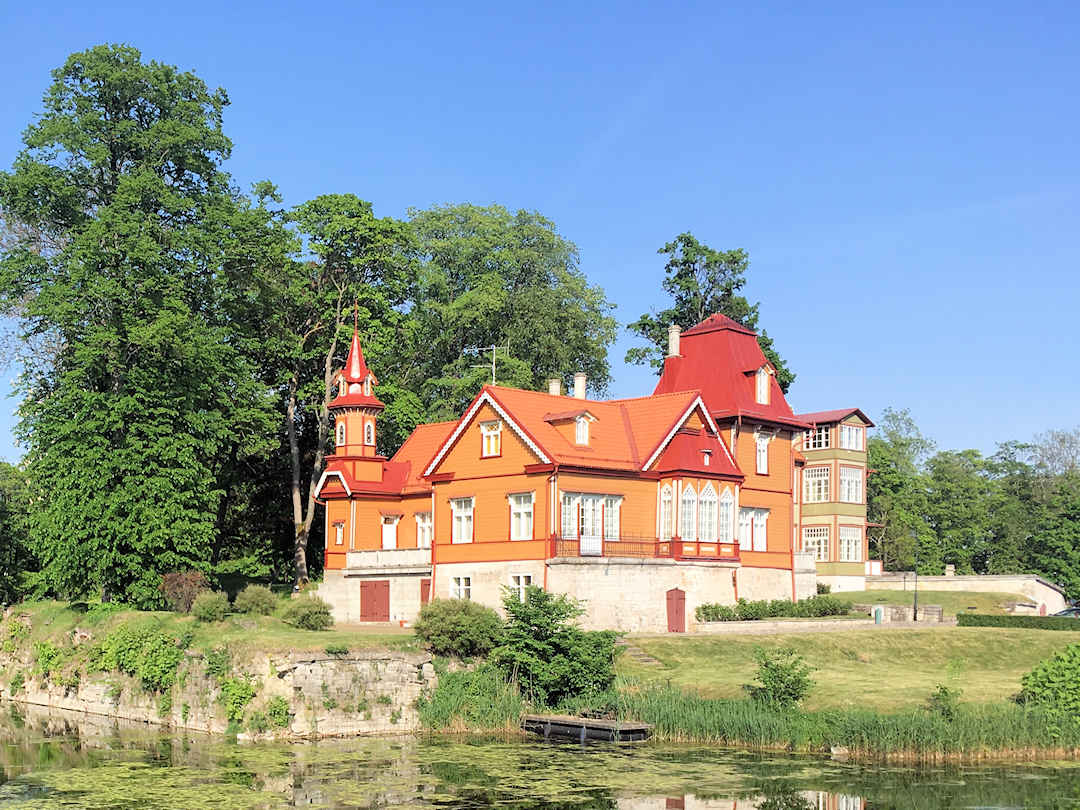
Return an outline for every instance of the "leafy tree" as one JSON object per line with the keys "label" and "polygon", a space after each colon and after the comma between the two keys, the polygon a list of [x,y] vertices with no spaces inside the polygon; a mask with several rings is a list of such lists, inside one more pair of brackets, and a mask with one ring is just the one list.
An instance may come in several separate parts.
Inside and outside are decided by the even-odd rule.
{"label": "leafy tree", "polygon": [[23,595],[25,591],[33,587],[32,572],[37,572],[37,563],[29,547],[29,488],[25,473],[18,467],[0,461],[0,601],[7,602],[15,601]]}
{"label": "leafy tree", "polygon": [[568,383],[576,371],[586,372],[593,394],[603,395],[611,378],[606,349],[615,339],[616,323],[610,314],[613,308],[601,288],[589,285],[579,268],[578,248],[558,233],[553,223],[534,211],[511,212],[499,205],[483,207],[464,204],[409,211],[422,262],[421,286],[415,307],[416,330],[409,363],[399,370],[398,384],[419,394],[428,419],[456,418],[484,383],[491,383],[490,348],[485,356],[483,347],[497,346],[496,381],[500,384],[539,389],[547,378],[559,377]]}
{"label": "leafy tree", "polygon": [[211,90],[196,76],[156,62],[144,63],[138,49],[105,44],[71,56],[54,74],[40,116],[24,131],[24,147],[11,172],[0,175],[0,203],[7,218],[45,239],[18,238],[0,256],[0,302],[20,319],[25,341],[48,341],[57,351],[30,357],[22,377],[19,433],[25,444],[33,499],[29,533],[48,582],[62,595],[95,591],[142,605],[156,605],[161,571],[209,567],[222,493],[223,464],[234,444],[251,453],[273,433],[273,412],[255,364],[229,326],[229,313],[246,295],[251,264],[261,261],[261,246],[251,244],[253,215],[220,167],[232,148],[222,129],[222,113],[228,102],[224,90]]}
{"label": "leafy tree", "polygon": [[986,464],[980,453],[974,449],[959,452],[947,451],[940,452],[931,457],[927,466],[927,518],[936,538],[935,563],[939,558],[942,568],[929,573],[944,573],[944,564],[954,564],[958,573],[972,574],[985,569],[985,564],[990,555],[991,540],[989,507],[995,485],[986,475]]}
{"label": "leafy tree", "polygon": [[[649,345],[628,349],[626,363],[649,364],[659,372],[666,352],[668,329],[673,322],[687,329],[717,311],[756,331],[759,317],[759,304],[752,304],[739,292],[746,283],[745,275],[749,265],[749,254],[743,249],[718,251],[700,242],[687,231],[659,249],[657,253],[668,256],[662,288],[673,300],[673,307],[654,314],[646,313],[628,327],[646,340]],[[785,394],[796,377],[776,350],[766,331],[762,330],[758,336],[758,342],[768,360],[776,369],[776,379]]]}

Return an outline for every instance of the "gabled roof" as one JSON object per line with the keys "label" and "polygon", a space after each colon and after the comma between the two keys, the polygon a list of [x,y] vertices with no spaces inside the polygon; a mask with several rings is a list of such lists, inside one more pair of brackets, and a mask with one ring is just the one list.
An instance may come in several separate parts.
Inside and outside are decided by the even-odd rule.
{"label": "gabled roof", "polygon": [[[499,386],[485,386],[427,466],[425,475],[432,474],[484,402],[495,409],[509,426],[533,451],[539,462],[617,471],[648,471],[668,442],[695,409],[699,409],[705,422],[715,431],[715,427],[697,391],[690,391],[631,399],[605,401],[580,399]],[[588,445],[578,445],[554,424],[561,418],[586,412],[596,420],[591,423]],[[722,442],[718,442],[714,455],[727,454]],[[720,474],[725,470],[718,466],[713,472]]]}
{"label": "gabled roof", "polygon": [[756,403],[754,372],[762,368],[773,369],[758,344],[755,332],[722,315],[715,313],[680,335],[680,356],[665,358],[662,376],[653,393],[657,395],[680,391],[699,390],[712,416],[718,419],[734,417],[800,428],[807,427],[806,423],[796,417],[786,401],[774,374],[770,374],[769,404]]}
{"label": "gabled roof", "polygon": [[854,414],[858,416],[865,422],[867,427],[873,427],[874,423],[858,408],[848,408],[800,414],[796,417],[803,421],[814,425],[839,422]]}
{"label": "gabled roof", "polygon": [[[722,440],[704,431],[679,430],[662,452],[653,467],[655,471],[662,473],[676,471],[695,472],[710,475],[723,475],[743,478],[742,474],[735,464]],[[709,463],[705,464],[706,453],[709,457]]]}
{"label": "gabled roof", "polygon": [[457,425],[457,421],[447,421],[435,423],[418,425],[388,463],[408,465],[408,469],[404,483],[406,489],[428,490],[431,486],[423,477],[425,466]]}

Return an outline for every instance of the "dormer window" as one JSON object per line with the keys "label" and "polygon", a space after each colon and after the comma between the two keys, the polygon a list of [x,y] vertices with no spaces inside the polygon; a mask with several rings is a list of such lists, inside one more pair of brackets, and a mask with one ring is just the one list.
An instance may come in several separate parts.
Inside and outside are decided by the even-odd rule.
{"label": "dormer window", "polygon": [[370,376],[365,379],[363,385],[363,392],[365,396],[371,396],[371,380]]}
{"label": "dormer window", "polygon": [[344,378],[340,378],[339,381],[339,396],[345,396],[347,392],[346,382]]}
{"label": "dormer window", "polygon": [[340,447],[346,445],[346,426],[344,421],[339,421],[336,426],[336,446]]}
{"label": "dormer window", "polygon": [[702,450],[703,460],[703,466],[710,466],[711,460],[712,450]]}
{"label": "dormer window", "polygon": [[482,438],[482,457],[496,457],[501,455],[501,428],[502,424],[500,421],[480,422]]}
{"label": "dormer window", "polygon": [[589,445],[589,421],[588,417],[584,415],[579,415],[575,421],[575,442],[579,445]]}
{"label": "dormer window", "polygon": [[756,395],[755,399],[758,404],[769,404],[770,380],[770,375],[766,367],[762,367],[757,371],[756,378]]}

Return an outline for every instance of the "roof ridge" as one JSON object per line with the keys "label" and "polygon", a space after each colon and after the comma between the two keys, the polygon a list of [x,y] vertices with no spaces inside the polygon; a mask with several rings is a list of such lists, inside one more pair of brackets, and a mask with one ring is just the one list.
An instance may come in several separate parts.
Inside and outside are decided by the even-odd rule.
{"label": "roof ridge", "polygon": [[602,401],[611,404],[622,404],[642,400],[652,400],[664,398],[679,397],[684,397],[691,394],[701,395],[700,389],[695,388],[661,394],[652,394],[636,397],[631,397]]}

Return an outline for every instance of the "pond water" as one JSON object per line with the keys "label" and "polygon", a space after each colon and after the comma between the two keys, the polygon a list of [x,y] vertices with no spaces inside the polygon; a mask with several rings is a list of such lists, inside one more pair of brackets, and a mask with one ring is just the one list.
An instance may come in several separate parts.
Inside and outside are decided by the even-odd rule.
{"label": "pond water", "polygon": [[1069,763],[951,768],[917,768],[844,764],[813,757],[761,756],[723,749],[645,743],[631,746],[556,744],[528,741],[392,738],[289,744],[242,744],[200,735],[160,732],[98,718],[0,703],[0,808],[85,808],[95,810],[138,808],[470,808],[724,808],[728,810],[861,810],[865,808],[1080,808],[1080,770]]}

